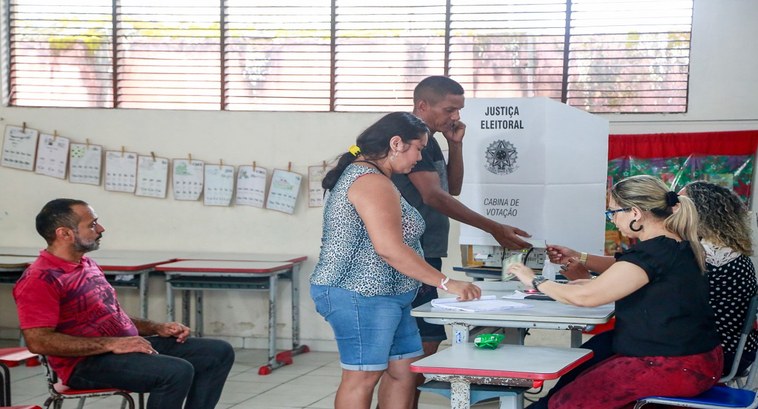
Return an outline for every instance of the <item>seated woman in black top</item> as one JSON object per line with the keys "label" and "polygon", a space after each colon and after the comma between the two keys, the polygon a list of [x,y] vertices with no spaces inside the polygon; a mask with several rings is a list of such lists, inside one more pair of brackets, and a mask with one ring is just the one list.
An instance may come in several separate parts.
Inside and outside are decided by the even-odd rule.
{"label": "seated woman in black top", "polygon": [[708,286],[704,274],[704,253],[697,236],[697,213],[691,200],[670,191],[659,179],[644,175],[627,178],[615,184],[609,194],[609,216],[623,235],[639,240],[631,249],[617,255],[614,263],[599,270],[604,272],[596,279],[564,284],[535,278],[534,272],[522,264],[513,265],[509,270],[525,284],[533,286],[558,301],[579,306],[595,306],[616,302],[616,323],[612,346],[614,354],[581,374],[549,399],[548,406],[552,409],[606,409],[621,408],[643,397],[654,395],[667,396],[691,396],[703,392],[715,384],[722,372],[723,356],[711,309],[708,303]]}

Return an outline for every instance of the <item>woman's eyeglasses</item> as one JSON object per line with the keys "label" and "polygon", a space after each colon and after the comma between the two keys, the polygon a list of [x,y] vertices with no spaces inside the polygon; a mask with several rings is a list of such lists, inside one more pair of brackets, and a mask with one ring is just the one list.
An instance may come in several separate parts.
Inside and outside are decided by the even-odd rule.
{"label": "woman's eyeglasses", "polygon": [[632,209],[630,208],[619,208],[621,209],[607,210],[605,211],[605,215],[607,220],[610,221],[612,221],[613,217],[614,214],[620,212],[628,211]]}

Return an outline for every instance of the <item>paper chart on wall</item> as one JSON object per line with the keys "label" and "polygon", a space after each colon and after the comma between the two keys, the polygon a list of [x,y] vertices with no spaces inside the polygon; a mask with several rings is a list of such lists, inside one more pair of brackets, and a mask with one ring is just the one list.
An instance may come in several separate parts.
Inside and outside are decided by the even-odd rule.
{"label": "paper chart on wall", "polygon": [[204,204],[210,206],[230,206],[234,190],[234,166],[228,165],[213,165],[206,165],[204,175],[205,179],[204,196]]}
{"label": "paper chart on wall", "polygon": [[271,184],[266,204],[266,208],[283,212],[289,214],[293,215],[299,193],[302,175],[296,173],[278,169],[275,169],[272,176]]}
{"label": "paper chart on wall", "polygon": [[74,183],[78,183],[94,185],[100,185],[101,172],[102,168],[102,147],[99,145],[72,143],[70,146],[69,169],[69,182]]}
{"label": "paper chart on wall", "polygon": [[267,169],[257,166],[244,165],[238,167],[237,183],[236,188],[235,204],[251,206],[262,208],[265,203],[265,198],[267,175]]}
{"label": "paper chart on wall", "polygon": [[36,148],[37,148],[38,131],[30,128],[14,126],[6,126],[4,137],[2,156],[0,159],[0,166],[32,171],[34,169]]}
{"label": "paper chart on wall", "polygon": [[321,185],[324,177],[334,166],[321,165],[323,166],[310,166],[308,169],[308,181],[309,207],[322,207],[324,199],[324,190]]}
{"label": "paper chart on wall", "polygon": [[146,156],[140,155],[138,158],[136,196],[142,196],[160,198],[165,198],[167,188],[169,159],[151,156]]}
{"label": "paper chart on wall", "polygon": [[179,200],[187,200],[191,201],[198,200],[203,191],[204,173],[204,162],[200,160],[178,159],[173,159],[173,172],[172,176],[173,192],[174,199]]}
{"label": "paper chart on wall", "polygon": [[45,134],[41,134],[39,138],[37,150],[37,158],[35,168],[35,173],[50,176],[61,179],[65,179],[68,161],[70,140],[67,138],[54,135]]}
{"label": "paper chart on wall", "polygon": [[133,152],[113,151],[106,151],[105,158],[105,190],[110,191],[134,193],[136,188],[137,168],[137,160],[138,154]]}

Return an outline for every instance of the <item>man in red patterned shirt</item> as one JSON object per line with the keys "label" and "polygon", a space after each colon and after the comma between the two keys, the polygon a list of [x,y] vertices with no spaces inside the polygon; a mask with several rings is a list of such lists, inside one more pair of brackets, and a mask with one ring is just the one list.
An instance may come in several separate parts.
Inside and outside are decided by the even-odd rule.
{"label": "man in red patterned shirt", "polygon": [[36,218],[37,231],[48,242],[48,247],[40,252],[40,256],[24,273],[15,285],[13,293],[17,306],[21,330],[30,351],[47,356],[50,364],[64,384],[78,389],[117,388],[150,394],[147,409],[206,409],[215,407],[234,359],[233,348],[224,341],[189,337],[190,329],[178,322],[160,323],[130,317],[122,310],[115,293],[99,266],[84,254],[98,248],[104,230],[92,208],[86,202],[72,199],[56,199],[46,204]]}

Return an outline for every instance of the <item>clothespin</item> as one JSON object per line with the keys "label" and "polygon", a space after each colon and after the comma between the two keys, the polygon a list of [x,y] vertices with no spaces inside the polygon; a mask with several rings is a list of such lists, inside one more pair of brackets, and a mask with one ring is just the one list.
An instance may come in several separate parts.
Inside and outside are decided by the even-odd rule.
{"label": "clothespin", "polygon": [[291,172],[292,165],[291,160],[288,164],[288,172]]}
{"label": "clothespin", "polygon": [[153,162],[157,161],[156,160],[156,157],[154,151],[151,151],[151,154]]}
{"label": "clothespin", "polygon": [[125,153],[125,147],[123,146],[121,146],[121,156],[123,157]]}
{"label": "clothespin", "polygon": [[25,133],[26,131],[27,126],[26,122],[23,122],[22,125],[22,132]]}
{"label": "clothespin", "polygon": [[256,170],[256,161],[253,161],[252,168],[253,168],[253,172],[257,171]]}
{"label": "clothespin", "polygon": [[220,159],[219,166],[220,168],[223,167],[223,159]]}
{"label": "clothespin", "polygon": [[58,135],[57,130],[54,130],[53,137],[53,143],[56,140]]}
{"label": "clothespin", "polygon": [[322,171],[325,171],[327,167],[327,164],[325,160],[323,161],[322,162]]}
{"label": "clothespin", "polygon": [[188,159],[191,164],[192,161],[192,157],[191,153],[188,153]]}
{"label": "clothespin", "polygon": [[86,143],[86,148],[89,149],[90,142],[88,138],[85,139]]}

